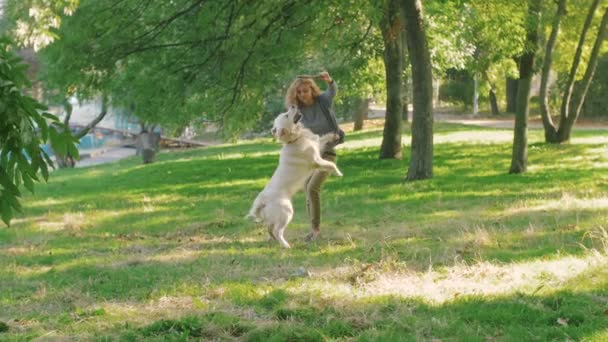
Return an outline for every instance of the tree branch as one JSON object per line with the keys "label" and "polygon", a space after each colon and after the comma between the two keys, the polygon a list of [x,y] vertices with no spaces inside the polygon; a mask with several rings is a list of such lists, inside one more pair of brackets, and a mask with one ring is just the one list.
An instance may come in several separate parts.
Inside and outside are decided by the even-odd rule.
{"label": "tree branch", "polygon": [[[147,35],[154,34],[146,41],[152,41],[170,25],[174,21],[180,17],[187,14],[191,11],[205,2],[207,0],[198,0],[193,4],[189,7],[181,11],[175,13],[166,19],[162,20],[153,27],[153,28],[137,37],[133,41],[134,43],[139,40],[143,40]],[[154,31],[158,31],[157,32],[153,34]]]}
{"label": "tree branch", "polygon": [[101,106],[101,111],[97,116],[97,117],[75,134],[74,135],[75,138],[78,139],[82,138],[84,136],[104,118],[107,113],[108,105],[108,100],[106,95],[102,93]]}
{"label": "tree branch", "polygon": [[582,30],[576,50],[575,55],[566,86],[566,90],[563,97],[560,115],[560,121],[565,120],[568,115],[569,111],[570,102],[572,97],[576,74],[581,60],[582,52],[587,32],[590,26],[595,12],[599,4],[599,0],[594,0],[589,9],[587,15],[585,22],[583,26]]}
{"label": "tree branch", "polygon": [[556,45],[560,27],[560,22],[566,11],[566,0],[558,0],[556,13],[552,25],[551,33],[546,45],[541,76],[540,95],[540,106],[546,140],[552,140],[557,132],[557,130],[551,118],[551,113],[548,101],[548,81],[552,63],[553,51]]}

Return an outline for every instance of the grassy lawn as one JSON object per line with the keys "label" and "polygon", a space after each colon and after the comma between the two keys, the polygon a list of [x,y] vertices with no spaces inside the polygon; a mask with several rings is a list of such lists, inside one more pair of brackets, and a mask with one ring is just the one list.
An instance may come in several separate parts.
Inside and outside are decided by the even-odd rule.
{"label": "grassy lawn", "polygon": [[285,234],[293,249],[282,251],[277,243],[268,243],[266,230],[243,218],[276,166],[279,144],[266,140],[161,154],[155,164],[143,165],[135,158],[97,167],[56,171],[47,184],[37,186],[35,195],[24,198],[25,214],[15,220],[10,228],[0,228],[0,322],[0,340],[60,339],[77,340],[220,340],[289,341],[356,340],[366,341],[419,340],[505,341],[552,340],[608,341],[608,130],[575,131],[572,143],[560,146],[544,145],[541,131],[530,130],[529,171],[523,175],[509,175],[512,132],[438,123],[435,132],[434,179],[404,183],[409,157],[409,132],[404,132],[404,160],[378,160],[381,129],[349,134],[337,161],[345,176],[330,178],[324,189],[322,238],[309,246],[302,241],[309,228],[302,194],[295,196],[295,218]]}

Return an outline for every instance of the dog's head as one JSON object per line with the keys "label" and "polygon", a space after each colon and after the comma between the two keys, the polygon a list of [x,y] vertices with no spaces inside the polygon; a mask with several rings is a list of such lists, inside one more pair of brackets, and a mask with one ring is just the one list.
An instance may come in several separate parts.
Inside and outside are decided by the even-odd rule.
{"label": "dog's head", "polygon": [[302,117],[302,113],[298,110],[296,106],[291,106],[287,112],[279,114],[274,121],[273,126],[271,131],[274,137],[287,144],[297,138],[300,133],[301,125],[300,120]]}

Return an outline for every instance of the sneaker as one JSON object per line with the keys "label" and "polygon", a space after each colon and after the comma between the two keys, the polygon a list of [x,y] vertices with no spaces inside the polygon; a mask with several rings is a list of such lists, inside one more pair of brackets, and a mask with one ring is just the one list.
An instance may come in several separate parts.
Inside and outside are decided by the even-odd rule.
{"label": "sneaker", "polygon": [[314,230],[308,234],[305,238],[305,242],[308,243],[312,242],[316,240],[317,240],[320,235],[320,230]]}

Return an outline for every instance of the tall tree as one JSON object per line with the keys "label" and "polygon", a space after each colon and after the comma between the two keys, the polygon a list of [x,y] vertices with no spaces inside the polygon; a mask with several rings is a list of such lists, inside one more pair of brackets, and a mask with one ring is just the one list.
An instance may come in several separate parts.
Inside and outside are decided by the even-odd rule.
{"label": "tall tree", "polygon": [[539,97],[541,117],[543,121],[546,142],[557,140],[557,129],[556,129],[552,119],[550,110],[548,92],[549,78],[553,56],[553,52],[555,48],[562,18],[566,12],[566,0],[558,0],[556,13],[553,18],[551,31],[545,47],[542,70],[541,73],[541,82],[539,92]]}
{"label": "tall tree", "polygon": [[406,180],[418,180],[432,178],[433,174],[433,118],[432,95],[432,72],[430,55],[424,25],[423,8],[420,0],[402,0],[402,4],[405,15],[406,35],[407,43],[412,69],[413,93],[413,110],[411,156]]}
{"label": "tall tree", "polygon": [[402,153],[401,134],[402,128],[403,94],[403,81],[404,45],[402,12],[399,5],[399,0],[388,0],[385,9],[385,14],[381,24],[384,41],[384,56],[386,75],[387,101],[386,106],[385,122],[382,143],[380,149],[380,159],[402,159]]}
{"label": "tall tree", "polygon": [[[129,88],[130,92],[143,101],[135,104],[135,115],[144,119],[161,118],[179,127],[194,119],[217,123],[231,137],[255,124],[263,114],[269,88],[281,88],[293,74],[310,64],[310,56],[326,50],[337,51],[367,51],[369,25],[360,23],[371,21],[373,6],[361,0],[355,7],[350,2],[331,4],[318,0],[304,2],[271,0],[252,2],[244,0],[225,2],[178,0],[168,2],[112,1],[81,0],[71,17],[64,17],[60,28],[55,30],[57,37],[55,58],[51,58],[51,47],[48,48],[48,69],[65,71],[69,79],[80,77],[79,81],[97,80],[92,88],[107,94],[112,102],[132,103],[123,92],[126,79],[138,78]],[[343,59],[337,58],[320,64],[332,72]],[[166,99],[145,100],[144,95],[160,95]],[[79,72],[82,76],[73,76],[70,71]],[[81,88],[89,82],[78,82]],[[67,59],[68,54],[77,55]],[[322,68],[317,65],[315,72]]]}
{"label": "tall tree", "polygon": [[581,63],[584,47],[587,35],[600,2],[599,0],[593,0],[588,10],[585,21],[582,27],[565,88],[564,87],[560,111],[560,118],[558,126],[553,122],[548,101],[548,79],[553,59],[553,52],[555,48],[562,18],[566,12],[566,0],[560,0],[557,9],[552,26],[550,37],[547,42],[542,72],[540,94],[541,110],[546,142],[555,143],[561,143],[569,140],[572,129],[580,114],[586,98],[588,88],[593,78],[602,44],[606,38],[608,21],[608,7],[604,8],[604,14],[599,26],[583,77],[579,84],[574,83]]}
{"label": "tall tree", "polygon": [[529,103],[532,80],[534,73],[535,57],[538,50],[541,4],[542,0],[528,0],[528,17],[526,23],[526,41],[525,50],[519,61],[519,76],[515,118],[514,136],[511,166],[508,173],[524,173],[527,169],[527,146]]}
{"label": "tall tree", "polygon": [[[468,40],[474,45],[474,53],[468,62],[466,69],[473,74],[474,82],[479,86],[475,89],[487,89],[491,109],[493,114],[499,114],[497,95],[496,97],[498,79],[503,77],[507,64],[514,54],[520,53],[523,47],[520,37],[525,34],[522,23],[524,14],[520,9],[522,1],[505,1],[501,0],[489,1],[474,0],[466,3],[464,7],[464,17],[466,26],[462,29],[467,33]],[[479,95],[474,92],[474,107]],[[498,68],[501,72],[496,72]]]}

